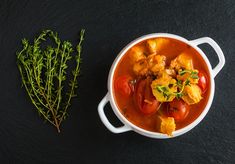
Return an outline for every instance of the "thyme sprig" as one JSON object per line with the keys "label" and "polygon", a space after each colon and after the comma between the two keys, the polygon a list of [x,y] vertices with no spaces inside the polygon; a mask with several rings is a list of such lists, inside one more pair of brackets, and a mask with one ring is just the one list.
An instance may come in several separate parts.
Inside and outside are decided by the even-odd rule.
{"label": "thyme sprig", "polygon": [[[50,30],[44,30],[34,41],[32,45],[27,39],[22,39],[23,49],[17,53],[17,64],[22,80],[23,85],[28,93],[30,99],[40,115],[41,115],[49,122],[56,127],[58,132],[60,132],[60,126],[62,121],[66,118],[67,112],[68,107],[70,106],[72,97],[76,96],[75,89],[78,87],[77,78],[79,76],[81,59],[82,43],[84,39],[84,34],[85,30],[81,30],[80,35],[80,39],[79,43],[76,48],[77,54],[73,55],[74,51],[72,45],[69,41],[64,41],[62,42],[59,38],[57,33]],[[66,92],[65,88],[66,84],[66,78],[68,65],[68,61],[74,59],[75,59],[76,65],[75,69],[72,72],[73,76],[69,83],[69,91]],[[54,43],[54,47],[48,45],[45,49],[43,49],[41,43],[46,42],[49,37]],[[66,96],[63,96],[64,91]]]}

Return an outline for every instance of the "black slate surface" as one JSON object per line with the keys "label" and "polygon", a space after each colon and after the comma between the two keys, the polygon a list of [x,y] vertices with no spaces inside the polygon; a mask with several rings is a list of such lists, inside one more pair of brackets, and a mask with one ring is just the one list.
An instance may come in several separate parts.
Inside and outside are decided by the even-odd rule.
{"label": "black slate surface", "polygon": [[[233,88],[235,84],[234,68],[235,56],[235,0],[229,0],[218,1],[202,0],[193,1],[189,0],[175,1],[165,0],[135,1],[113,0],[99,1],[95,0],[61,1],[22,1],[1,0],[0,5],[0,114],[0,163],[109,163],[118,164],[133,163],[137,164],[166,163],[235,163],[235,108],[234,101],[235,93]],[[211,109],[203,121],[195,128],[183,136],[167,140],[159,140],[147,138],[133,132],[129,132],[121,134],[113,134],[106,129],[99,119],[97,112],[97,106],[99,102],[107,92],[106,83],[109,69],[118,52],[129,42],[142,35],[156,32],[166,32],[180,35],[190,40],[206,36],[213,38],[221,47],[225,55],[226,65],[215,79],[216,87],[214,100]],[[69,117],[62,126],[62,133],[58,134],[50,124],[43,124],[42,120],[38,115],[26,94],[25,90],[21,88],[21,80],[16,65],[15,52],[21,48],[20,41],[23,37],[33,39],[33,36],[45,28],[49,28],[58,31],[62,39],[72,40],[73,44],[77,42],[79,30],[85,27],[86,33],[83,55],[82,75],[79,79],[78,97],[73,100],[69,113]],[[214,51],[207,45],[200,46],[207,55],[214,67],[218,61]],[[114,125],[120,125],[108,106],[108,114]]]}

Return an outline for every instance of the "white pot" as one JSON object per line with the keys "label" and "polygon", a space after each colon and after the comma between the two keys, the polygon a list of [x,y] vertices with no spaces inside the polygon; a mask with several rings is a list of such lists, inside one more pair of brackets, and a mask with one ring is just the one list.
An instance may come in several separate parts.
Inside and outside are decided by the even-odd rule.
{"label": "white pot", "polygon": [[[211,85],[209,97],[207,104],[205,108],[198,118],[196,119],[190,124],[183,128],[177,130],[173,132],[173,137],[179,136],[189,131],[201,122],[209,110],[211,106],[213,100],[215,88],[214,79],[215,77],[223,67],[225,63],[225,58],[223,53],[221,49],[215,41],[209,37],[205,37],[193,40],[190,41],[182,37],[176,35],[164,33],[155,33],[140,37],[130,43],[124,48],[122,50],[118,55],[114,61],[110,70],[108,80],[108,92],[104,98],[101,101],[98,106],[98,112],[101,120],[104,124],[111,132],[116,133],[121,133],[126,132],[132,130],[140,134],[148,137],[161,139],[172,138],[164,134],[156,132],[148,131],[137,126],[132,123],[125,118],[119,110],[114,98],[113,89],[113,78],[116,67],[120,60],[126,53],[129,49],[135,45],[140,42],[151,38],[164,37],[175,39],[185,43],[192,47],[201,55],[205,62],[208,68],[210,76],[210,87]],[[216,67],[212,69],[212,67],[208,59],[201,49],[197,46],[205,43],[209,44],[215,51],[219,59],[219,62]],[[114,112],[119,119],[124,125],[120,127],[114,127],[108,120],[104,112],[104,107],[109,101]]]}

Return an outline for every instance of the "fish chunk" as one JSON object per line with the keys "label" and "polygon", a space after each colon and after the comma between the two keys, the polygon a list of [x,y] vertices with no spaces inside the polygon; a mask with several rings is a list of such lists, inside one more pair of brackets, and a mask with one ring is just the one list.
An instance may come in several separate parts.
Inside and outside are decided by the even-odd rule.
{"label": "fish chunk", "polygon": [[162,55],[151,55],[147,57],[149,70],[154,74],[157,75],[159,72],[164,70],[165,69],[165,65],[166,57]]}
{"label": "fish chunk", "polygon": [[171,61],[170,68],[173,68],[177,70],[177,72],[180,68],[181,69],[193,70],[193,63],[192,58],[187,54],[189,53],[187,50],[183,52],[177,57],[173,60]]}
{"label": "fish chunk", "polygon": [[147,58],[143,58],[135,62],[133,66],[133,70],[136,75],[146,76],[152,73],[152,74],[156,75],[161,71],[165,69],[165,63],[166,57],[161,55],[151,54],[153,55],[148,56]]}
{"label": "fish chunk", "polygon": [[166,134],[170,136],[172,136],[172,133],[175,131],[176,127],[175,121],[173,117],[170,117],[158,116],[157,121],[157,129],[162,133]]}
{"label": "fish chunk", "polygon": [[153,95],[154,95],[156,99],[160,102],[168,102],[172,101],[175,97],[175,94],[171,94],[177,92],[177,89],[176,80],[174,79],[170,76],[164,71],[162,71],[159,77],[153,81],[152,82],[151,86]]}
{"label": "fish chunk", "polygon": [[156,39],[149,39],[146,44],[146,46],[147,46],[150,53],[157,53],[162,49],[166,48],[169,44],[170,43],[169,39],[162,38],[158,38]]}
{"label": "fish chunk", "polygon": [[148,64],[146,59],[140,59],[139,61],[135,62],[135,64],[133,66],[133,70],[136,75],[146,76],[148,73]]}
{"label": "fish chunk", "polygon": [[138,61],[142,59],[145,59],[146,57],[144,54],[144,49],[140,46],[134,46],[134,47],[130,49],[128,53],[129,55],[129,59],[130,59],[129,61],[133,64]]}
{"label": "fish chunk", "polygon": [[194,84],[189,85],[191,86],[185,86],[183,93],[182,99],[189,105],[195,104],[199,102],[202,98],[201,94],[201,90],[198,85]]}

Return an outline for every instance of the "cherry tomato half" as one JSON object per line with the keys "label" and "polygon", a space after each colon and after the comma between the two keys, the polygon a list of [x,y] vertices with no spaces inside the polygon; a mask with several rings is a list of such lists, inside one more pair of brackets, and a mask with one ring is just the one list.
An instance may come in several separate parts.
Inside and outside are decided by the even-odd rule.
{"label": "cherry tomato half", "polygon": [[115,84],[114,86],[116,91],[120,93],[121,95],[125,97],[129,97],[132,93],[133,89],[134,91],[134,86],[130,84],[130,80],[132,80],[132,77],[130,76],[124,75],[119,77],[115,80]]}
{"label": "cherry tomato half", "polygon": [[153,95],[152,92],[150,84],[150,80],[149,79],[145,79],[143,80],[139,80],[136,85],[134,93],[134,96],[135,102],[137,106],[141,112],[147,115],[152,114],[153,114],[158,110],[159,104],[159,103]]}
{"label": "cherry tomato half", "polygon": [[173,117],[177,123],[178,122],[179,122],[185,119],[187,116],[189,112],[189,107],[183,100],[179,100],[175,98],[175,99],[168,104],[167,109],[167,113],[168,117]]}
{"label": "cherry tomato half", "polygon": [[201,89],[203,94],[204,93],[205,93],[207,89],[208,85],[207,87],[207,78],[205,74],[206,73],[204,73],[201,71],[200,70],[198,74],[199,80],[198,81],[198,85]]}

